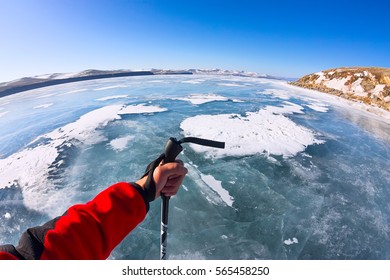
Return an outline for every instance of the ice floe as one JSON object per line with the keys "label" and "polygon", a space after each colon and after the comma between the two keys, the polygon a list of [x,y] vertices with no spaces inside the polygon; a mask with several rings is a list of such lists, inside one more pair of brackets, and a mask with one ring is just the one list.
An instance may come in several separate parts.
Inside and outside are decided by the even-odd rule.
{"label": "ice floe", "polygon": [[225,203],[229,206],[232,207],[234,200],[232,196],[230,196],[229,192],[225,189],[222,186],[222,182],[217,180],[211,175],[209,175],[201,174],[201,179],[212,189],[218,194],[223,201]]}
{"label": "ice floe", "polygon": [[286,245],[290,245],[299,243],[298,242],[298,239],[295,237],[294,236],[291,240],[290,238],[286,240],[285,239],[283,243]]}
{"label": "ice floe", "polygon": [[305,150],[308,145],[325,143],[323,140],[316,139],[316,133],[309,129],[295,123],[284,114],[303,113],[303,107],[290,102],[286,102],[282,107],[268,106],[256,112],[249,112],[244,115],[232,114],[208,115],[200,115],[188,118],[183,121],[180,126],[185,136],[189,136],[200,137],[227,142],[225,149],[213,149],[207,148],[197,145],[192,145],[193,149],[199,152],[206,152],[208,156],[214,157],[237,156],[244,156],[258,154],[267,154],[280,155],[284,157],[291,157]]}
{"label": "ice floe", "polygon": [[2,117],[9,113],[9,111],[3,111],[5,112],[0,112],[0,117]]}
{"label": "ice floe", "polygon": [[236,83],[220,83],[217,85],[221,86],[232,87],[245,87],[245,85]]}
{"label": "ice floe", "polygon": [[72,90],[65,92],[61,94],[58,95],[62,96],[60,95],[66,95],[76,93],[85,92],[89,90],[90,89],[85,88],[84,89],[80,89]]}
{"label": "ice floe", "polygon": [[202,79],[193,79],[195,80],[190,80],[182,81],[181,83],[196,84],[200,84],[206,81]]}
{"label": "ice floe", "polygon": [[206,200],[212,204],[217,205],[222,205],[226,206],[233,207],[234,198],[231,196],[227,190],[222,187],[222,182],[215,179],[212,175],[204,174],[201,172],[199,170],[195,165],[191,163],[187,163],[186,166],[189,171],[190,177],[195,181],[196,181],[200,191],[203,195]]}
{"label": "ice floe", "polygon": [[220,95],[209,93],[211,94],[192,94],[186,97],[180,98],[175,98],[175,100],[178,100],[187,101],[195,105],[198,105],[210,102],[217,101],[226,101],[230,100],[226,97]]}
{"label": "ice floe", "polygon": [[167,111],[167,109],[159,106],[147,105],[143,104],[140,104],[136,105],[131,105],[125,106],[121,109],[118,112],[119,115],[130,114],[149,114],[154,113]]}
{"label": "ice floe", "polygon": [[10,213],[8,212],[7,212],[2,216],[6,219],[10,219],[12,217]]}
{"label": "ice floe", "polygon": [[327,105],[318,103],[311,103],[313,104],[309,104],[305,106],[308,107],[315,111],[325,113],[326,111],[327,113],[329,109]]}
{"label": "ice floe", "polygon": [[112,96],[109,96],[96,99],[98,101],[105,101],[115,99],[121,99],[126,98],[129,96],[127,95],[116,95]]}
{"label": "ice floe", "polygon": [[281,89],[266,89],[257,93],[262,94],[271,95],[273,96],[282,99],[286,100],[290,99],[291,95],[287,90]]}
{"label": "ice floe", "polygon": [[38,105],[32,108],[35,108],[33,109],[47,108],[53,105],[55,103],[48,103],[46,104]]}
{"label": "ice floe", "polygon": [[130,135],[128,136],[126,136],[114,139],[109,142],[109,144],[112,148],[112,149],[116,151],[120,151],[124,150],[129,142],[134,139],[134,136]]}
{"label": "ice floe", "polygon": [[129,86],[125,85],[114,85],[110,86],[102,87],[94,89],[94,91],[101,91],[110,89],[121,88],[126,88]]}

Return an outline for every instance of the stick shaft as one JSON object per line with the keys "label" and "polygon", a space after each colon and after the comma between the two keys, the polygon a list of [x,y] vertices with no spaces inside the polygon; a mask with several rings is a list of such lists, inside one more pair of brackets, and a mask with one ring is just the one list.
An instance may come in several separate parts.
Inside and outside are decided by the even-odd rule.
{"label": "stick shaft", "polygon": [[167,247],[167,234],[168,224],[168,220],[169,200],[171,198],[164,195],[161,195],[162,200],[161,207],[161,231],[160,252],[160,259],[162,260],[166,260],[167,252],[166,253]]}

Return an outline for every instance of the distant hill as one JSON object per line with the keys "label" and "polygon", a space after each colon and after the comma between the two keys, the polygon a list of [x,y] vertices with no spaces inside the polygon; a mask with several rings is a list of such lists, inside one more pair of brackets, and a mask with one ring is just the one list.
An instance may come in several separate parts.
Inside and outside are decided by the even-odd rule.
{"label": "distant hill", "polygon": [[374,105],[387,110],[390,111],[390,68],[366,67],[347,67],[343,68],[339,68],[331,69],[307,75],[294,82],[290,83],[302,87],[332,94],[351,100],[358,101],[371,105]]}
{"label": "distant hill", "polygon": [[49,86],[67,83],[89,80],[119,77],[147,75],[176,74],[192,74],[192,72],[181,70],[176,71],[170,70],[157,70],[143,71],[121,70],[109,70],[107,71],[90,69],[92,70],[87,70],[77,73],[60,73],[48,74],[31,77],[27,77],[12,81],[3,83],[0,83],[0,97],[2,97],[16,93],[39,88]]}
{"label": "distant hill", "polygon": [[55,73],[23,78],[8,82],[0,83],[0,97],[2,97],[16,93],[48,86],[81,81],[88,80],[109,78],[146,75],[182,75],[186,74],[215,75],[224,75],[245,77],[258,78],[265,78],[281,80],[287,80],[291,81],[293,79],[283,78],[251,72],[214,69],[198,69],[176,70],[172,70],[156,69],[135,71],[133,70],[99,70],[91,69],[80,72],[72,73]]}

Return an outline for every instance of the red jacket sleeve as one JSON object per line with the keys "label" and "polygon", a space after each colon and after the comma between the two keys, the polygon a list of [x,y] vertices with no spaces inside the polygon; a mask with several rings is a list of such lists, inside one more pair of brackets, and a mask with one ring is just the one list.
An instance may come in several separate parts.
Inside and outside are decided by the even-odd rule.
{"label": "red jacket sleeve", "polygon": [[100,193],[92,200],[86,204],[74,205],[63,215],[39,227],[28,229],[23,235],[15,251],[26,259],[106,259],[114,248],[145,218],[148,209],[148,205],[143,197],[143,190],[139,187],[130,185],[129,183],[119,183],[109,187]]}

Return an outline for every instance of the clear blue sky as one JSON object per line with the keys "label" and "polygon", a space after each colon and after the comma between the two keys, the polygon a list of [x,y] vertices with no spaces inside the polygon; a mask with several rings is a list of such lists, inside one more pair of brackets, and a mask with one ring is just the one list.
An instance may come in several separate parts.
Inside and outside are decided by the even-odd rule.
{"label": "clear blue sky", "polygon": [[325,69],[343,66],[373,66],[390,67],[390,2],[385,0],[357,1],[272,1],[240,0],[230,1],[194,0],[190,1],[150,0],[66,0],[0,0],[0,83],[21,77],[56,72],[71,72],[89,69],[143,69],[158,68],[171,69],[194,68],[215,68],[250,71],[288,77],[295,77]]}

